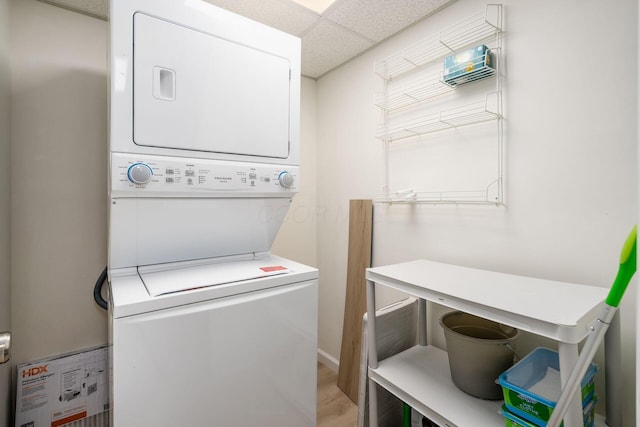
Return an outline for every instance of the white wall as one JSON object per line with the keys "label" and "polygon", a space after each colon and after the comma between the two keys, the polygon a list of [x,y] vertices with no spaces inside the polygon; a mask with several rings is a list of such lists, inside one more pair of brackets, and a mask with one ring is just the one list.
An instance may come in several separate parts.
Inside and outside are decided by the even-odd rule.
{"label": "white wall", "polygon": [[94,283],[106,264],[107,132],[106,22],[31,0],[21,0],[12,2],[11,21],[12,120],[11,124],[12,204],[12,320],[14,335],[14,364],[105,343],[107,339],[107,314],[94,303],[92,293]]}
{"label": "white wall", "polygon": [[[377,203],[374,209],[374,265],[379,265],[421,258],[538,277],[609,287],[615,277],[621,244],[638,217],[636,145],[637,29],[637,3],[629,1],[609,2],[590,0],[579,2],[558,2],[547,0],[534,2],[505,1],[505,88],[506,206],[388,206]],[[318,264],[321,274],[319,347],[337,358],[340,351],[345,292],[347,252],[348,203],[351,198],[372,198],[383,190],[383,149],[373,135],[382,115],[372,105],[374,91],[382,89],[381,81],[373,74],[373,62],[384,58],[483,8],[485,1],[459,0],[434,16],[414,26],[318,80],[318,208],[325,214],[318,217]],[[637,286],[632,285],[622,305],[623,342],[622,357],[625,375],[623,387],[625,425],[633,425],[634,414],[635,296]],[[395,148],[428,156],[430,138],[426,137],[419,143],[410,142]],[[387,303],[399,295],[389,294],[379,304]],[[447,163],[439,165],[441,173],[446,174]]]}
{"label": "white wall", "polygon": [[[9,130],[10,114],[10,98],[9,89],[10,85],[9,64],[9,0],[0,0],[0,332],[10,330],[10,236],[10,138]],[[9,381],[11,369],[11,363],[0,365],[0,425],[9,424],[8,418],[10,414],[10,397]]]}

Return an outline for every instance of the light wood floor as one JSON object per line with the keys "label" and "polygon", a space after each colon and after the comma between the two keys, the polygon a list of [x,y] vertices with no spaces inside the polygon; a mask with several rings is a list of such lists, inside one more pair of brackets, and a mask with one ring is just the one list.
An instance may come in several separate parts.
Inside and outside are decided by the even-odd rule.
{"label": "light wood floor", "polygon": [[317,414],[317,427],[355,427],[357,424],[357,418],[358,408],[337,386],[337,373],[320,363],[318,363]]}

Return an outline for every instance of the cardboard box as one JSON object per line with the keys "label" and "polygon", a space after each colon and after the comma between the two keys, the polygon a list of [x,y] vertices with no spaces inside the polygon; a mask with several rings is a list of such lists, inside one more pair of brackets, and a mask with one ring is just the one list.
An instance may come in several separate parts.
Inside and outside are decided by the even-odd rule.
{"label": "cardboard box", "polygon": [[21,364],[17,366],[16,427],[60,427],[71,422],[100,415],[109,410],[109,396],[107,370],[108,364],[108,347],[100,347]]}
{"label": "cardboard box", "polygon": [[446,57],[444,61],[444,82],[452,87],[491,76],[495,73],[495,67],[492,53],[484,44]]}

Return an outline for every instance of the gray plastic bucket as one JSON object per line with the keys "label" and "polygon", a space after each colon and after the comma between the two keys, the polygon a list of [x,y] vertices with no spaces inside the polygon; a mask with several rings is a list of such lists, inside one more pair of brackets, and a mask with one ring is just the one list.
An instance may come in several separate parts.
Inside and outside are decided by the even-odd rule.
{"label": "gray plastic bucket", "polygon": [[475,397],[490,400],[497,400],[502,399],[502,389],[496,382],[499,375],[513,365],[515,342],[520,333],[517,329],[507,326],[463,312],[455,311],[443,315],[439,320],[444,330],[452,379],[455,385],[463,391]]}

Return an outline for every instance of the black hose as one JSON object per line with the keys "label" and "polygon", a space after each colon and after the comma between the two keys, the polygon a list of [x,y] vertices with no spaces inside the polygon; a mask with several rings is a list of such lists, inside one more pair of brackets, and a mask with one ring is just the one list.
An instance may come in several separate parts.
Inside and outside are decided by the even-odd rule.
{"label": "black hose", "polygon": [[97,304],[106,311],[108,308],[108,304],[106,300],[102,296],[101,290],[103,285],[107,278],[107,268],[106,266],[95,283],[94,290],[94,299]]}

